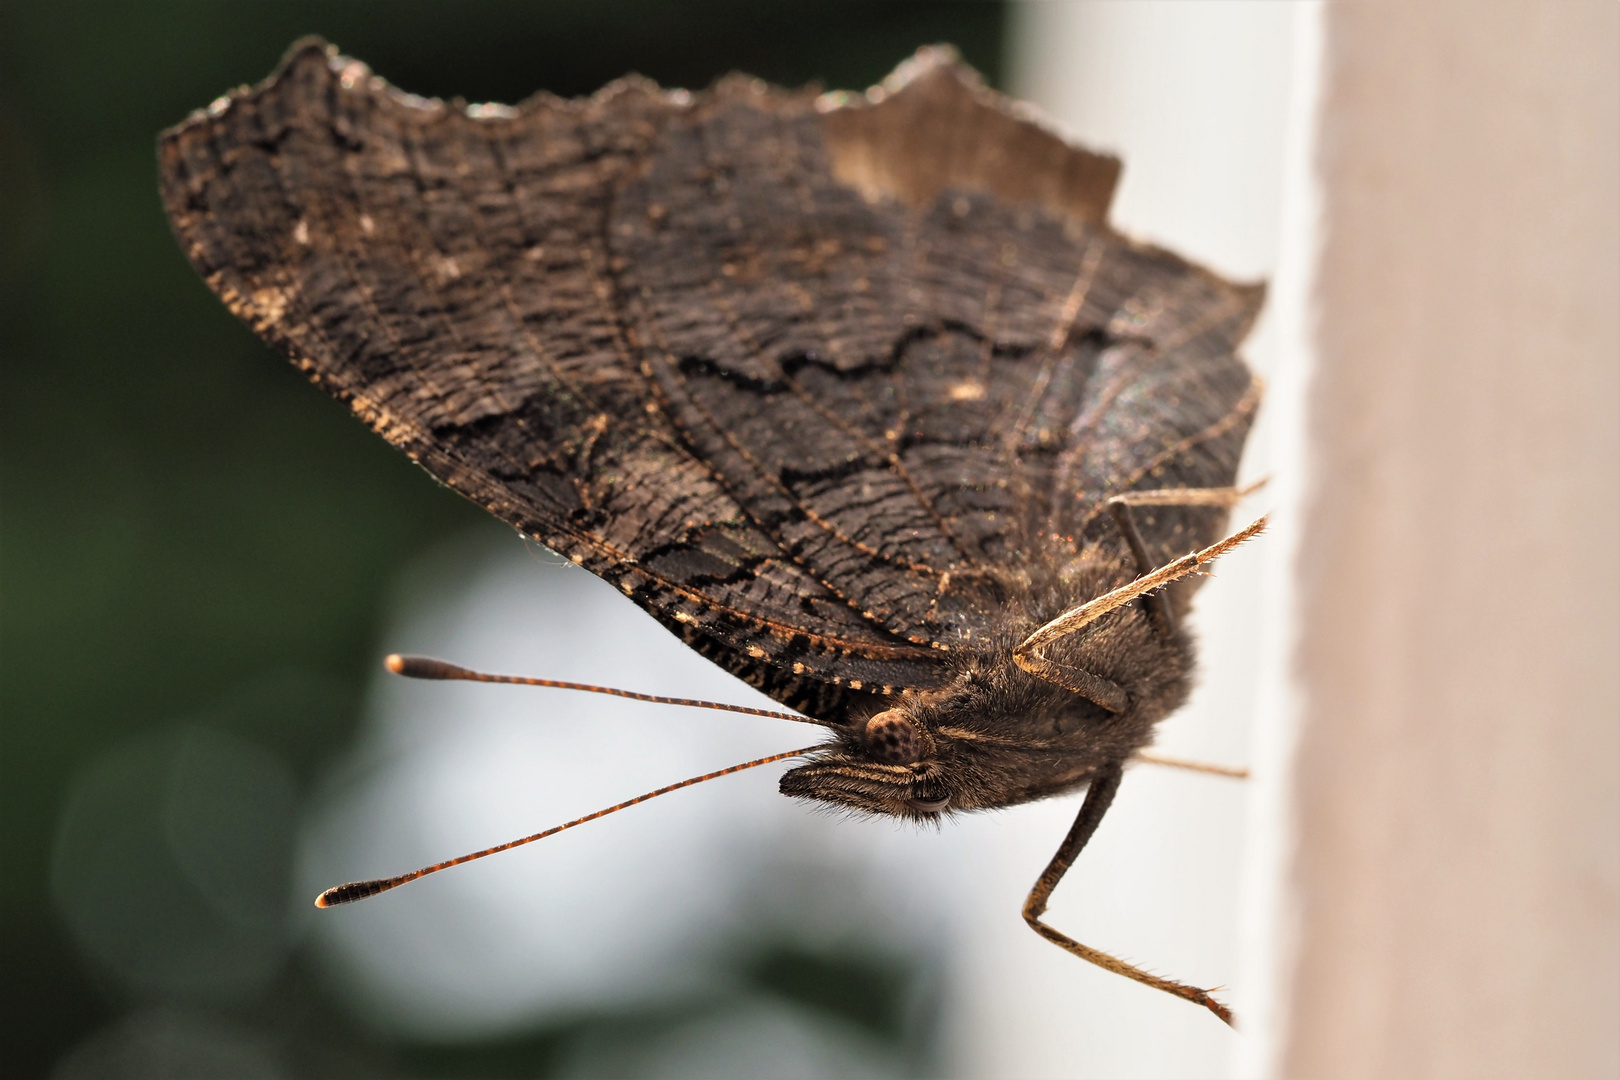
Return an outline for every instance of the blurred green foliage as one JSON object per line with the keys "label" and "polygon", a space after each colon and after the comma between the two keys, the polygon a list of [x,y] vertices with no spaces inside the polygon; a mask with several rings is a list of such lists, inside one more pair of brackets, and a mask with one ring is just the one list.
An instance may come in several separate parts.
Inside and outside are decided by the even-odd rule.
{"label": "blurred green foliage", "polygon": [[[9,2],[0,7],[0,756],[1,1040],[8,1076],[38,1075],[128,1004],[79,957],[52,909],[46,880],[53,835],[73,772],[120,739],[212,711],[292,764],[302,783],[350,738],[360,686],[376,659],[380,593],[399,567],[447,532],[500,526],[429,480],[266,349],[205,290],[171,239],[156,194],[154,135],[229,87],[263,78],[295,37],[319,32],[401,87],[423,94],[514,102],[541,88],[573,96],[634,69],[669,85],[701,86],[735,68],[788,84],[865,87],[921,43],[950,39],[994,82],[999,70],[1001,10],[991,3],[595,0],[532,2]],[[235,1022],[273,1036],[300,1072],[387,1075],[533,1075],[546,1071],[558,1032],[468,1048],[376,1047],[327,1002],[315,981],[296,963],[260,1000],[236,1007]],[[753,972],[764,989],[825,1006],[835,984],[869,986],[864,1021],[893,1033],[892,974],[848,971],[849,959],[762,957]],[[314,683],[328,689],[302,700],[274,688]]]}

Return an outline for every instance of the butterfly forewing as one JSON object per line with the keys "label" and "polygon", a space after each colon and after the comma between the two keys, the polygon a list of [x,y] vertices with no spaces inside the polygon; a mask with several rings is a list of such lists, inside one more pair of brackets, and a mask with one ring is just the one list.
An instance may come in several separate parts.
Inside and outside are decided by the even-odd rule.
{"label": "butterfly forewing", "polygon": [[[1101,223],[1117,163],[1068,147],[1009,111],[944,54],[927,53],[883,102],[838,105],[734,78],[701,95],[667,94],[643,81],[623,81],[579,103],[539,97],[514,110],[454,108],[404,95],[320,43],[304,43],[263,86],[225,101],[164,136],[164,199],[188,255],[237,314],[433,474],[498,516],[610,581],[700,651],[792,707],[839,717],[866,694],[938,686],[950,676],[950,655],[1002,623],[1008,582],[1051,574],[1085,542],[1123,547],[1100,511],[1109,495],[1134,488],[1229,486],[1257,397],[1234,352],[1259,298],[1159,250],[1129,243]],[[924,177],[866,137],[922,106],[959,116],[961,143]],[[1216,539],[1224,509],[1152,507],[1139,514],[1147,550],[1167,560]]]}

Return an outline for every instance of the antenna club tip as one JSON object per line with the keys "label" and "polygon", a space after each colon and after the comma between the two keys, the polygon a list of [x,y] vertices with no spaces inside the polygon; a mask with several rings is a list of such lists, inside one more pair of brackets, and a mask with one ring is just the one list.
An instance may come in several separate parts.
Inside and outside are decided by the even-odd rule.
{"label": "antenna club tip", "polygon": [[313,903],[316,908],[323,909],[328,908],[332,906],[328,899],[328,893],[331,890],[327,890],[318,895],[314,900]]}
{"label": "antenna club tip", "polygon": [[412,678],[438,680],[471,679],[478,681],[501,681],[482,676],[453,664],[427,657],[410,655],[390,654],[384,661],[386,667],[393,673]]}

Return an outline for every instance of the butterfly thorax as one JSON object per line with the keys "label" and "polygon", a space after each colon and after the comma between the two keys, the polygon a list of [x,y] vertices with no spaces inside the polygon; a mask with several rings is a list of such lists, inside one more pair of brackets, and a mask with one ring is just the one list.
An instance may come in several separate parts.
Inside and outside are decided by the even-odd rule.
{"label": "butterfly thorax", "polygon": [[782,793],[868,812],[926,819],[941,813],[1009,806],[1067,792],[1087,783],[1101,768],[1125,760],[1151,742],[1154,725],[1181,704],[1189,691],[1193,648],[1185,630],[1168,632],[1138,603],[1112,613],[1082,634],[1047,648],[1047,658],[1113,683],[1125,692],[1126,706],[1117,712],[1073,690],[1029,673],[1014,661],[1015,647],[1044,622],[1129,580],[1116,560],[1099,552],[1075,558],[1054,581],[1009,586],[1009,600],[980,647],[953,650],[950,677],[938,688],[905,691],[894,698],[855,712],[837,729],[839,738],[809,763],[783,775]]}

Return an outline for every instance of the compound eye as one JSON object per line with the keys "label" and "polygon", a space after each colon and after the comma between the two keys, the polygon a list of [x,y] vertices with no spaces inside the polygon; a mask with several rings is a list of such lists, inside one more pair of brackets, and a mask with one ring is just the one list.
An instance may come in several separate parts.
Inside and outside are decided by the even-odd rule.
{"label": "compound eye", "polygon": [[899,709],[889,709],[874,715],[867,721],[864,738],[866,748],[873,757],[884,763],[899,765],[915,763],[921,757],[921,741],[915,724]]}

